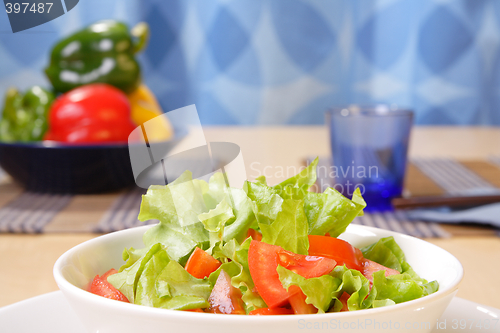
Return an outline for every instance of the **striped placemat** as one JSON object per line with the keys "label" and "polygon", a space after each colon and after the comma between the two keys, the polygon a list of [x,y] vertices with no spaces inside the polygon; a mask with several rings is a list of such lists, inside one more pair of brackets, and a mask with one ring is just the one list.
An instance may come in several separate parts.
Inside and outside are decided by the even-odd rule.
{"label": "striped placemat", "polygon": [[[111,194],[87,196],[53,195],[24,192],[8,180],[1,181],[3,173],[0,169],[0,232],[9,233],[77,232],[105,233],[124,229],[144,224],[137,220],[140,206],[141,196],[146,190],[138,188]],[[496,193],[500,187],[500,156],[486,161],[458,161],[450,159],[413,159],[409,165],[405,185],[405,193],[412,196],[423,196],[447,194]],[[411,218],[405,211],[378,213],[367,213],[362,217],[357,218],[353,223],[387,229],[422,238],[476,235],[496,235],[496,230],[487,227],[453,226],[416,220]],[[329,165],[329,159],[320,159],[320,165]],[[331,178],[322,181],[332,182]],[[157,223],[149,220],[148,224]]]}
{"label": "striped placemat", "polygon": [[146,224],[154,224],[159,221],[154,220],[148,221],[145,223],[138,221],[137,217],[139,213],[142,195],[146,193],[146,190],[141,188],[136,188],[121,195],[117,198],[109,209],[100,220],[93,231],[99,233],[107,233],[120,230],[134,227]]}
{"label": "striped placemat", "polygon": [[427,222],[411,219],[409,217],[404,211],[398,211],[394,212],[366,213],[362,216],[356,218],[352,223],[356,224],[379,228],[393,231],[421,238],[448,238],[452,236],[452,234],[443,228],[437,223]]}
{"label": "striped placemat", "polygon": [[53,219],[55,215],[68,205],[72,198],[70,195],[61,195],[39,194],[28,192],[24,192],[18,197],[0,209],[0,232],[21,233],[41,233],[46,225]]}
{"label": "striped placemat", "polygon": [[467,162],[463,164],[455,160],[449,159],[414,159],[410,162],[417,167],[422,172],[426,175],[448,194],[460,196],[477,195],[485,195],[500,194],[500,189],[495,186],[466,166]]}

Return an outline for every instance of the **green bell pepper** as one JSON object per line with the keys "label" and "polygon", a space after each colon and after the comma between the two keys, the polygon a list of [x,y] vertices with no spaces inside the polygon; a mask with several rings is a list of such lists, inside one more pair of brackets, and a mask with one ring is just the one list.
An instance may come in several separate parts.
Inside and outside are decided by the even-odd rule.
{"label": "green bell pepper", "polygon": [[45,71],[56,92],[66,92],[79,86],[92,83],[106,83],[114,86],[129,94],[139,86],[141,80],[140,67],[134,55],[146,46],[149,35],[149,29],[147,23],[140,23],[129,32],[128,27],[123,23],[111,20],[106,20],[95,23],[58,42],[51,51],[50,63]]}
{"label": "green bell pepper", "polygon": [[22,94],[16,88],[11,88],[6,92],[4,107],[0,124],[0,140],[6,142],[18,142],[41,141],[48,128],[48,113],[51,105],[55,98],[53,93],[38,86],[34,86]]}

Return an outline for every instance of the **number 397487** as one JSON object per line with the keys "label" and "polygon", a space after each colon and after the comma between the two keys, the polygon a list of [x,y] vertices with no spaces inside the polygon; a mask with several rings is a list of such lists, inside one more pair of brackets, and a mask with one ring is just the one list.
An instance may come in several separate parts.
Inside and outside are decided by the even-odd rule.
{"label": "number 397487", "polygon": [[22,14],[29,12],[42,14],[43,13],[50,13],[50,10],[53,4],[54,3],[45,3],[42,2],[38,3],[5,3],[6,9],[7,14],[14,13],[24,13]]}

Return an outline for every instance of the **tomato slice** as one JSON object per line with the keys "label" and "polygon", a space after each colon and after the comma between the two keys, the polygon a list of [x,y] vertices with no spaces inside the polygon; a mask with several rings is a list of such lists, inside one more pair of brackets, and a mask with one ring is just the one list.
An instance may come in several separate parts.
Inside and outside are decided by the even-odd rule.
{"label": "tomato slice", "polygon": [[362,263],[362,269],[361,271],[364,276],[371,282],[373,282],[373,274],[378,271],[383,270],[385,270],[385,276],[387,277],[391,275],[401,274],[399,272],[399,271],[389,268],[375,262],[368,259],[364,259]]}
{"label": "tomato slice", "polygon": [[231,285],[231,277],[223,270],[221,270],[219,276],[213,289],[210,295],[208,300],[210,304],[209,312],[224,314],[246,314],[243,303],[241,299],[242,295],[241,291]]}
{"label": "tomato slice", "polygon": [[355,254],[356,259],[357,259],[360,264],[361,266],[364,259],[365,259],[361,250],[357,248],[354,248]]}
{"label": "tomato slice", "polygon": [[261,309],[257,309],[250,312],[249,315],[290,315],[294,313],[293,310],[286,308],[259,308]]}
{"label": "tomato slice", "polygon": [[347,302],[350,296],[348,293],[344,292],[340,298],[339,299],[343,306],[340,312],[349,311],[348,307]]}
{"label": "tomato slice", "polygon": [[270,308],[278,307],[284,304],[288,298],[289,294],[282,285],[279,279],[279,275],[277,269],[279,262],[278,254],[282,249],[281,247],[253,240],[250,245],[248,261],[250,273],[259,294]]}
{"label": "tomato slice", "polygon": [[101,276],[101,280],[102,279],[105,281],[107,281],[107,277],[109,277],[109,276],[117,273],[119,272],[115,269],[113,268],[111,269]]}
{"label": "tomato slice", "polygon": [[201,249],[196,247],[187,262],[185,266],[186,271],[196,278],[201,279],[208,277],[211,273],[215,271],[220,267],[221,263],[206,252]]}
{"label": "tomato slice", "polygon": [[107,277],[118,272],[112,269],[107,272],[101,276],[96,275],[91,284],[89,288],[90,292],[103,297],[116,300],[126,302],[130,302],[123,294],[107,281]]}
{"label": "tomato slice", "polygon": [[321,256],[333,259],[341,266],[345,264],[350,269],[361,270],[361,264],[356,253],[356,249],[346,241],[333,237],[313,235],[309,235],[309,255],[316,256]]}
{"label": "tomato slice", "polygon": [[298,291],[293,291],[289,292],[282,286],[277,270],[278,264],[293,271],[302,276],[309,278],[322,276],[332,271],[336,264],[335,260],[327,258],[301,255],[286,251],[279,246],[269,244],[257,241],[252,241],[250,245],[249,254],[249,270],[258,292],[269,308],[276,308],[286,304],[290,296]]}
{"label": "tomato slice", "polygon": [[288,251],[283,250],[279,252],[279,259],[280,265],[306,278],[311,278],[321,276],[331,272],[336,265],[336,261],[328,258],[316,256],[308,256],[296,254]]}
{"label": "tomato slice", "polygon": [[252,228],[249,228],[247,232],[247,238],[250,237],[252,237],[253,240],[260,241],[262,240],[262,234],[258,231]]}
{"label": "tomato slice", "polygon": [[309,304],[306,303],[306,295],[302,292],[298,286],[291,286],[289,289],[293,294],[289,299],[290,304],[292,308],[294,314],[314,314],[318,312],[318,311],[313,305]]}

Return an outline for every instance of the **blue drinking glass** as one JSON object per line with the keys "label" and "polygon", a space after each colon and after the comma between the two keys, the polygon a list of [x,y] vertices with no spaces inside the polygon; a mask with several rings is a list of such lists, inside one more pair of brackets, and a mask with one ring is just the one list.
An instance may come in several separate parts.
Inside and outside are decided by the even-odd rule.
{"label": "blue drinking glass", "polygon": [[335,188],[350,199],[355,188],[359,187],[362,194],[367,203],[366,211],[381,211],[392,210],[391,199],[402,195],[409,139],[413,120],[413,111],[406,109],[400,109],[382,105],[367,107],[354,105],[352,106],[331,109],[327,113],[327,123],[329,127],[333,162],[330,174],[335,177]]}

